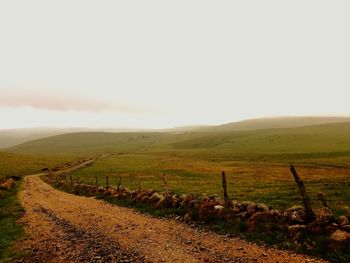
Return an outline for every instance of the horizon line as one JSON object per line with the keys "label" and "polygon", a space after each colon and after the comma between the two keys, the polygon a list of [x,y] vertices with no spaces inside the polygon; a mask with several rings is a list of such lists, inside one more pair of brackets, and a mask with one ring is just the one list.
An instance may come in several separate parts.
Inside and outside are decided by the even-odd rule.
{"label": "horizon line", "polygon": [[155,128],[145,127],[128,127],[122,126],[118,127],[106,126],[102,127],[82,126],[38,126],[26,127],[0,128],[1,132],[5,131],[20,130],[43,129],[41,130],[70,129],[74,130],[79,129],[84,129],[97,131],[102,130],[125,130],[125,132],[132,131],[153,131],[164,130],[185,128],[196,127],[212,127],[225,125],[244,122],[249,121],[263,120],[285,118],[283,119],[302,118],[334,118],[345,119],[350,118],[350,115],[346,115],[338,114],[337,115],[331,114],[323,114],[321,115],[282,115],[259,117],[255,117],[226,122],[215,124],[196,124],[182,125],[166,127]]}

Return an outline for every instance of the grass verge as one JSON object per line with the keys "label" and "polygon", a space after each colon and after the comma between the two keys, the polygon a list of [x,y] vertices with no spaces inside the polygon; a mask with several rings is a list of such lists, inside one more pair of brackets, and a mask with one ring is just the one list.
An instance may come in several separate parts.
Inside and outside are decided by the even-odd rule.
{"label": "grass verge", "polygon": [[24,211],[19,202],[17,194],[21,186],[21,179],[13,189],[9,190],[2,189],[0,196],[0,262],[9,262],[15,256],[15,252],[11,248],[14,243],[24,235],[24,230],[22,226],[18,222]]}

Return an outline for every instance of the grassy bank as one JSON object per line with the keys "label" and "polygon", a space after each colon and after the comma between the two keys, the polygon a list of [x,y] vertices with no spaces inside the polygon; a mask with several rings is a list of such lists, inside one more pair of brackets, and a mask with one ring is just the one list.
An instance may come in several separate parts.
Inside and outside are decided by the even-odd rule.
{"label": "grassy bank", "polygon": [[16,188],[9,190],[3,190],[0,196],[0,262],[5,262],[10,261],[13,256],[15,256],[15,252],[11,249],[11,245],[25,234],[22,225],[19,224],[18,221],[22,215],[23,215],[24,211],[19,202],[17,195],[20,188],[20,183],[17,183]]}

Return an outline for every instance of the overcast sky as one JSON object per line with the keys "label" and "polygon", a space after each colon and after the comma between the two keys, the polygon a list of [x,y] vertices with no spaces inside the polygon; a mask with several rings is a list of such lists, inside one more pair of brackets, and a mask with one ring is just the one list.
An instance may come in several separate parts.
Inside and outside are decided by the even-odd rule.
{"label": "overcast sky", "polygon": [[9,0],[0,2],[0,129],[10,128],[47,126],[159,128],[195,124],[217,124],[249,118],[289,115],[350,115],[350,1],[189,1],[72,1],[21,1]]}

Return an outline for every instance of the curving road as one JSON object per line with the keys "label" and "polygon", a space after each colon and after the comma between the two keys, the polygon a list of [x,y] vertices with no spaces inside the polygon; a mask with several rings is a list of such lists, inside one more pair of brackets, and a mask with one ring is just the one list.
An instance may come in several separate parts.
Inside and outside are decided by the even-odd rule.
{"label": "curving road", "polygon": [[24,262],[275,262],[324,262],[319,260],[285,251],[262,247],[247,242],[237,238],[231,238],[191,227],[175,220],[161,219],[142,214],[130,209],[111,205],[105,202],[91,198],[72,195],[55,189],[41,180],[39,175],[26,176],[20,194],[20,200],[26,212],[22,220],[29,237],[20,244],[19,249],[27,252],[27,256],[19,261]]}

